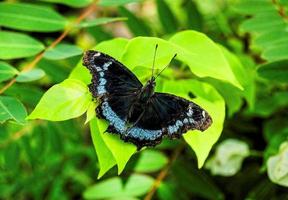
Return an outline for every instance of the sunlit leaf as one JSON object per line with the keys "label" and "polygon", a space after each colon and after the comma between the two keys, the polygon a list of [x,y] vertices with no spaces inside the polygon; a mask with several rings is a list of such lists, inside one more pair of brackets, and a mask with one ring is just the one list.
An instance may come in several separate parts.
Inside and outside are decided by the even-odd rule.
{"label": "sunlit leaf", "polygon": [[77,117],[83,114],[87,110],[89,105],[92,98],[88,89],[86,85],[79,81],[75,79],[67,79],[61,83],[53,86],[45,93],[36,107],[33,111],[28,117],[28,119],[44,119],[54,121],[60,121],[69,119]]}
{"label": "sunlit leaf", "polygon": [[97,105],[96,103],[92,101],[89,106],[86,114],[86,119],[85,124],[87,123],[94,118],[96,113],[95,110],[97,106]]}
{"label": "sunlit leaf", "polygon": [[97,119],[98,126],[100,134],[100,136],[107,146],[107,147],[111,152],[113,156],[116,161],[118,168],[118,174],[120,174],[124,169],[127,163],[131,157],[136,151],[136,146],[130,143],[125,143],[124,141],[120,140],[119,135],[114,135],[110,133],[105,132],[108,127],[108,123],[107,122],[103,120]]}
{"label": "sunlit leaf", "polygon": [[136,66],[140,66],[148,68],[151,68],[153,61],[153,55],[156,44],[159,44],[156,58],[155,67],[161,69],[167,65],[175,53],[178,53],[176,58],[188,65],[194,74],[200,77],[210,77],[228,82],[241,89],[242,87],[234,74],[220,48],[211,40],[203,34],[193,31],[184,31],[176,34],[168,41],[157,38],[149,37],[136,37],[128,42],[125,53],[123,55],[122,62],[131,69],[135,68]]}
{"label": "sunlit leaf", "polygon": [[12,120],[16,122],[21,124],[25,123],[25,119],[27,115],[26,109],[20,101],[13,97],[4,96],[0,96],[0,123],[3,123],[8,120]]}
{"label": "sunlit leaf", "polygon": [[54,31],[63,30],[67,23],[66,19],[55,11],[46,7],[41,6],[32,4],[20,3],[0,3],[0,25],[10,28],[28,31],[49,32]]}
{"label": "sunlit leaf", "polygon": [[31,56],[35,55],[43,50],[44,48],[43,44],[31,37],[27,35],[20,33],[11,32],[5,31],[1,31],[0,34],[0,39],[1,37],[0,44],[0,59],[7,59],[22,58]]}
{"label": "sunlit leaf", "polygon": [[92,119],[90,122],[90,127],[93,143],[95,148],[99,163],[100,167],[100,172],[99,170],[98,178],[100,178],[110,169],[115,165],[116,165],[116,160],[115,160],[113,155],[107,145],[106,145],[102,135],[104,134],[99,128],[98,123],[96,119]]}

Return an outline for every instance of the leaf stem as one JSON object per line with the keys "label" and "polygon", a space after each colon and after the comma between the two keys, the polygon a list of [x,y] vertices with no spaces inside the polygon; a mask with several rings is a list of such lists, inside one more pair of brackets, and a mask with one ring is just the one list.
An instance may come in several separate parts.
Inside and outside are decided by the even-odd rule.
{"label": "leaf stem", "polygon": [[171,158],[166,166],[161,170],[152,186],[150,190],[145,197],[144,200],[151,200],[153,196],[157,190],[163,180],[164,180],[168,173],[170,168],[175,160],[176,160],[179,155],[183,149],[184,147],[184,145],[180,145],[179,147],[175,149],[171,157]]}
{"label": "leaf stem", "polygon": [[[75,25],[79,24],[79,23],[93,12],[95,11],[97,7],[96,6],[97,0],[94,0],[82,13],[75,21],[74,23],[73,23],[65,29],[59,37],[53,42],[43,51],[38,54],[33,60],[22,69],[20,73],[24,71],[28,71],[34,68],[39,61],[43,58],[45,51],[56,46],[58,44],[64,39],[75,26]],[[0,90],[0,94],[4,93],[7,89],[11,87],[16,81],[16,77],[12,79]]]}

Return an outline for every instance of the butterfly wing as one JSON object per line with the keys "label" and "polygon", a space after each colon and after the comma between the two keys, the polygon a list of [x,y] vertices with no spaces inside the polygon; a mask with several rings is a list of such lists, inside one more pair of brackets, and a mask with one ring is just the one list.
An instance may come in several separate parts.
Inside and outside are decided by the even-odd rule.
{"label": "butterfly wing", "polygon": [[83,61],[83,65],[87,67],[92,75],[92,83],[88,86],[94,98],[97,98],[99,101],[99,105],[96,110],[98,117],[106,119],[110,124],[109,128],[109,132],[118,133],[122,134],[126,127],[125,123],[129,110],[134,101],[136,97],[137,92],[142,88],[142,84],[132,72],[122,64],[113,58],[103,53],[95,51],[88,51],[84,53]]}
{"label": "butterfly wing", "polygon": [[[202,108],[198,105],[192,102],[180,97],[174,95],[163,93],[155,93],[152,97],[148,103],[145,108],[145,112],[143,116],[135,126],[128,134],[126,138],[138,146],[138,148],[144,146],[153,146],[161,142],[162,137],[166,135],[171,138],[177,138],[189,130],[193,130],[195,129],[203,131],[207,129],[211,124],[212,120],[208,113]],[[141,135],[140,136],[139,131],[141,131]]]}

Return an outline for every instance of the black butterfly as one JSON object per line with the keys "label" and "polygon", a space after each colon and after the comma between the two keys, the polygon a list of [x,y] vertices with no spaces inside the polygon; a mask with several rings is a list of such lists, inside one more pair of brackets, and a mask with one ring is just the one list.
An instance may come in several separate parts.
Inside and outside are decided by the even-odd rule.
{"label": "black butterfly", "polygon": [[88,86],[93,97],[99,99],[99,105],[96,109],[97,117],[105,119],[109,122],[109,126],[107,132],[119,134],[122,140],[132,142],[140,149],[144,146],[154,146],[160,143],[164,135],[170,138],[179,138],[181,135],[189,130],[197,129],[203,131],[207,129],[212,124],[212,119],[206,111],[196,104],[183,98],[165,93],[154,92],[156,77],[153,76],[153,66],[151,79],[143,86],[134,74],[122,64],[113,58],[103,53],[91,50],[85,52],[83,60],[83,65],[87,67],[92,75],[92,83]]}

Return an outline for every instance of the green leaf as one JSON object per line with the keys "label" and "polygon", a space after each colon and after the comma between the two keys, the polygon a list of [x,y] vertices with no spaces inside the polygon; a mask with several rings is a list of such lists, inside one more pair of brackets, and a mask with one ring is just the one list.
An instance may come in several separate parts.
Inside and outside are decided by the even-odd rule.
{"label": "green leaf", "polygon": [[4,157],[3,155],[5,162],[5,168],[11,170],[15,170],[16,167],[16,170],[19,165],[20,155],[20,149],[18,144],[16,143],[12,143],[6,148],[4,152]]}
{"label": "green leaf", "polygon": [[67,23],[66,19],[55,11],[46,7],[41,6],[32,4],[20,3],[0,3],[0,25],[10,28],[15,29],[27,31],[48,32],[58,31],[64,29]]}
{"label": "green leaf", "polygon": [[262,96],[256,101],[254,111],[253,109],[254,114],[264,117],[267,117],[275,112],[280,109],[283,108],[288,105],[288,100],[287,102],[288,96],[288,92],[284,91],[278,91],[272,94],[267,94],[264,96]]}
{"label": "green leaf", "polygon": [[157,171],[163,168],[168,162],[168,158],[162,153],[158,151],[152,150],[147,150],[149,149],[142,151],[140,156],[138,160],[137,159],[137,163],[133,169],[134,169],[134,171],[142,173],[148,173]]}
{"label": "green leaf", "polygon": [[186,18],[187,18],[186,22],[189,29],[201,31],[203,27],[203,19],[202,15],[199,11],[196,4],[193,0],[185,0],[183,4],[183,9],[185,10]]}
{"label": "green leaf", "polygon": [[107,146],[108,148],[111,152],[117,164],[118,168],[118,174],[122,174],[121,173],[124,169],[127,163],[131,157],[136,151],[136,146],[130,143],[126,143],[120,139],[118,135],[113,135],[110,133],[104,133],[108,127],[108,123],[107,122],[103,120],[97,119],[98,128],[99,128],[100,135]]}
{"label": "green leaf", "polygon": [[274,45],[268,47],[270,48],[265,49],[265,50],[262,55],[262,57],[270,61],[275,61],[284,59],[288,59],[288,47],[287,43],[282,43],[281,41],[281,43]]}
{"label": "green leaf", "polygon": [[198,197],[202,197],[203,200],[204,199],[219,200],[223,200],[224,198],[224,194],[222,193],[220,188],[213,182],[212,177],[207,176],[204,172],[204,171],[198,169],[189,162],[183,162],[183,160],[179,159],[178,159],[174,165],[172,167],[172,171],[174,179],[173,182],[174,183],[176,182],[178,187],[177,189],[178,193],[176,194],[180,195],[179,193],[179,189],[184,192],[184,191],[188,193],[189,197],[197,195],[198,199],[202,199]]}
{"label": "green leaf", "polygon": [[100,6],[118,6],[127,4],[129,3],[140,2],[143,0],[99,0],[101,1],[97,4]]}
{"label": "green leaf", "polygon": [[97,18],[92,20],[86,21],[82,21],[79,25],[78,23],[77,27],[82,28],[92,27],[101,25],[113,22],[126,20],[128,19],[123,17],[119,17],[113,18],[104,17],[102,18]]}
{"label": "green leaf", "polygon": [[44,48],[43,44],[31,37],[27,35],[21,33],[17,33],[5,31],[1,31],[0,34],[0,39],[1,37],[0,44],[0,59],[11,59],[28,57],[33,56],[42,51]]}
{"label": "green leaf", "polygon": [[15,83],[14,85],[5,91],[5,93],[6,95],[15,97],[25,104],[26,105],[30,107],[35,107],[38,102],[43,94],[43,91],[39,87],[31,85],[32,84],[19,84]]}
{"label": "green leaf", "polygon": [[158,16],[162,25],[163,29],[166,33],[172,33],[176,32],[178,28],[178,24],[177,20],[173,14],[171,10],[165,1],[166,0],[156,0],[157,6]]}
{"label": "green leaf", "polygon": [[115,160],[113,155],[107,145],[106,145],[102,135],[104,134],[99,128],[97,120],[95,118],[90,121],[90,127],[93,143],[95,148],[99,163],[100,167],[100,172],[99,170],[98,178],[100,178],[110,169],[115,165],[116,165],[116,160]]}
{"label": "green leaf", "polygon": [[241,85],[233,73],[233,71],[230,67],[229,64],[225,58],[221,49],[211,40],[205,35],[201,33],[194,31],[183,31],[174,35],[169,41],[178,46],[177,47],[177,51],[179,51],[179,55],[178,58],[182,61],[188,64],[190,68],[193,73],[200,77],[204,77],[209,76],[221,80],[226,81],[241,89],[243,89]]}
{"label": "green leaf", "polygon": [[77,56],[82,54],[82,49],[81,49],[75,45],[69,44],[60,44],[55,47],[47,50],[46,52],[45,50],[44,58],[52,60],[58,60],[65,59],[70,57]]}
{"label": "green leaf", "polygon": [[13,97],[4,96],[0,96],[0,123],[4,123],[7,120],[13,120],[18,123],[21,124],[25,123],[25,119],[27,115],[26,109],[20,101]]}
{"label": "green leaf", "polygon": [[29,82],[34,81],[40,79],[45,76],[45,72],[41,69],[33,69],[29,71],[25,71],[20,73],[19,74],[16,79],[17,82]]}
{"label": "green leaf", "polygon": [[272,81],[273,82],[277,82],[288,83],[288,59],[286,60],[282,60],[268,63],[260,66],[257,71],[260,76],[267,79]]}
{"label": "green leaf", "polygon": [[91,3],[92,3],[93,0],[40,0],[42,1],[50,3],[57,3],[65,5],[72,7],[79,8],[87,6]]}
{"label": "green leaf", "polygon": [[148,192],[152,185],[154,181],[151,177],[144,175],[136,174],[132,174],[128,179],[128,180],[123,183],[120,178],[120,177],[111,178],[98,183],[87,188],[83,195],[85,200],[86,199],[106,199],[115,198],[134,197],[141,196]]}
{"label": "green leaf", "polygon": [[273,30],[279,30],[277,29],[285,30],[286,26],[286,24],[281,17],[277,12],[267,12],[269,13],[264,13],[258,14],[252,18],[245,21],[241,24],[240,28],[242,31],[256,33],[262,33],[267,32]]}
{"label": "green leaf", "polygon": [[175,53],[177,53],[177,59],[187,64],[195,75],[202,77],[210,77],[228,82],[241,89],[243,89],[233,72],[222,51],[213,41],[203,34],[193,31],[184,31],[176,34],[168,41],[152,37],[136,37],[128,42],[125,53],[123,54],[122,61],[125,65],[131,69],[134,69],[137,65],[151,69],[155,45],[159,44],[155,63],[155,68],[162,68],[168,64]]}
{"label": "green leaf", "polygon": [[61,83],[55,85],[48,90],[43,96],[38,104],[32,113],[28,117],[28,119],[44,119],[54,121],[60,121],[69,119],[77,117],[83,114],[87,110],[89,105],[92,98],[88,90],[87,86],[78,80],[72,79],[67,79]]}
{"label": "green leaf", "polygon": [[90,104],[86,113],[86,119],[85,124],[92,120],[96,115],[95,114],[95,110],[97,106],[98,105],[94,102],[90,102]]}
{"label": "green leaf", "polygon": [[0,82],[8,80],[15,76],[17,73],[18,75],[18,70],[12,66],[7,63],[3,62],[0,61]]}
{"label": "green leaf", "polygon": [[130,12],[129,10],[124,7],[119,7],[119,11],[121,15],[129,19],[126,21],[125,22],[129,28],[130,30],[134,35],[135,36],[147,36],[151,35],[150,27],[141,19],[137,17],[134,13]]}
{"label": "green leaf", "polygon": [[271,1],[265,0],[243,0],[238,2],[240,3],[234,8],[239,12],[240,12],[244,14],[248,14],[263,13],[268,13],[272,11],[272,12],[277,10],[276,9],[273,5]]}
{"label": "green leaf", "polygon": [[287,34],[287,33],[284,28],[283,30],[270,30],[266,32],[262,33],[258,36],[255,38],[254,43],[259,46],[264,48],[271,47],[275,45],[287,42],[288,39]]}
{"label": "green leaf", "polygon": [[188,93],[192,91],[196,98],[192,100],[192,101],[204,108],[210,115],[213,121],[212,125],[205,131],[203,132],[197,130],[189,131],[183,135],[185,140],[194,151],[197,157],[198,162],[198,166],[200,169],[203,165],[212,147],[216,142],[220,136],[221,132],[222,132],[225,115],[225,103],[223,99],[217,91],[213,87],[206,83],[202,83],[197,80],[189,80],[166,81],[164,84],[162,92],[165,92],[178,95],[189,99]]}

